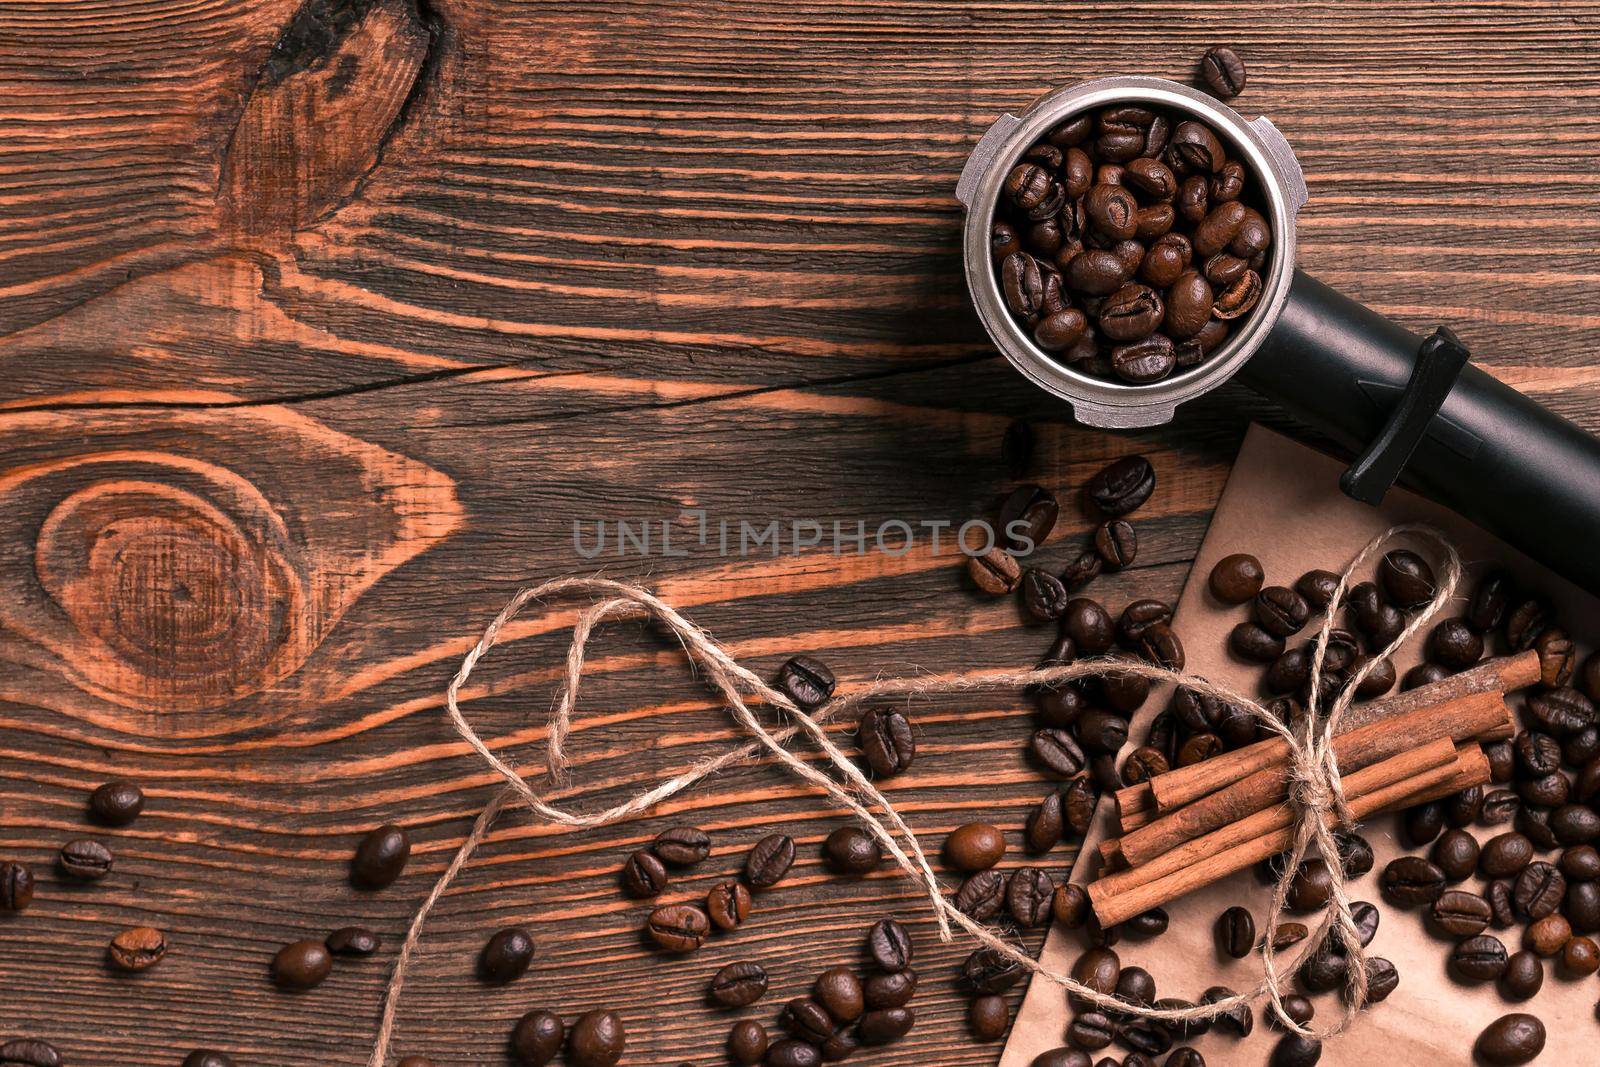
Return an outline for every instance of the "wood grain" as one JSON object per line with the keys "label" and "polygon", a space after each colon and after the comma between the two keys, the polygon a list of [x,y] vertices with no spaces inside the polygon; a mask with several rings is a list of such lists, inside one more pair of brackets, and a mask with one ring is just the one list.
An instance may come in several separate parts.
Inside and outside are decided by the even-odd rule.
{"label": "wood grain", "polygon": [[[1010,486],[998,442],[1013,418],[1031,417],[1040,436],[1033,476],[1069,500],[1052,561],[1088,531],[1075,488],[1108,458],[1139,449],[1156,463],[1161,487],[1139,516],[1140,564],[1095,586],[1107,603],[1175,595],[1247,420],[1276,414],[1232,387],[1189,407],[1174,427],[1123,438],[1082,432],[996,358],[968,309],[959,270],[955,174],[992,117],[1066,81],[1129,70],[1186,78],[1205,46],[1230,41],[1252,65],[1244,110],[1269,113],[1299,150],[1313,193],[1299,231],[1303,267],[1412,326],[1450,322],[1489,369],[1591,429],[1600,429],[1600,315],[1594,307],[1600,22],[1597,3],[948,3],[452,0],[16,0],[0,10],[0,854],[32,863],[43,883],[29,912],[0,918],[1,1030],[50,1037],[73,1063],[171,1064],[196,1045],[229,1047],[243,1064],[363,1064],[393,943],[494,785],[451,734],[439,707],[444,684],[477,631],[520,584],[580,569],[647,580],[764,671],[799,649],[823,655],[846,681],[905,671],[1032,663],[1048,640],[1006,604],[974,600],[945,552],[724,556],[695,542],[684,557],[584,559],[572,546],[574,520],[712,520],[964,521]],[[716,1063],[731,1016],[704,1006],[703,983],[724,961],[759,955],[774,971],[769,1001],[745,1013],[767,1022],[825,964],[857,961],[861,931],[882,912],[913,920],[923,984],[913,1036],[863,1063],[985,1065],[998,1051],[969,1041],[952,981],[965,947],[938,945],[906,879],[826,876],[818,846],[841,818],[766,764],[737,769],[636,825],[571,836],[514,817],[498,831],[440,907],[402,1011],[399,1047],[447,1063],[500,1063],[509,1026],[527,1008],[618,1006],[630,1026],[630,1064]],[[577,730],[575,802],[599,806],[728,742],[732,728],[668,649],[627,627],[603,640]],[[1004,825],[1020,865],[1020,823],[1047,784],[1020,754],[1029,724],[1020,700],[915,707],[922,754],[890,793],[929,842],[976,816]],[[766,831],[795,833],[802,859],[745,928],[684,961],[654,954],[637,935],[646,908],[618,893],[615,874],[630,849],[680,819],[712,831],[717,854],[670,892],[700,894]],[[528,620],[475,680],[470,709],[499,750],[532,761],[564,639],[556,618]],[[114,774],[137,778],[152,797],[139,823],[103,836],[119,854],[116,874],[92,888],[59,883],[49,866],[56,845],[83,831],[87,789]],[[275,946],[357,920],[376,927],[391,947],[303,996],[275,992],[264,977]],[[416,857],[400,883],[376,895],[350,889],[344,867],[361,832],[390,819],[413,829]],[[512,921],[532,924],[542,947],[536,969],[509,989],[480,986],[471,965],[486,934]],[[105,939],[135,922],[162,926],[175,947],[159,968],[130,980],[100,966]]]}

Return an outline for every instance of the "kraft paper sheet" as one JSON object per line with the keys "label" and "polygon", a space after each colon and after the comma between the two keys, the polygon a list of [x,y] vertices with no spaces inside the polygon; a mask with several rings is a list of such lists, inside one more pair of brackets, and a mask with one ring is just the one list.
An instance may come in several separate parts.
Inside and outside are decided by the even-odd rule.
{"label": "kraft paper sheet", "polygon": [[[1176,609],[1175,625],[1184,643],[1189,671],[1256,694],[1260,668],[1236,661],[1226,650],[1226,634],[1247,615],[1246,608],[1225,606],[1210,596],[1205,580],[1216,560],[1232,552],[1247,551],[1261,559],[1268,584],[1290,585],[1310,568],[1341,570],[1369,538],[1397,522],[1426,521],[1451,538],[1468,568],[1459,597],[1463,602],[1487,563],[1494,563],[1549,597],[1586,654],[1590,637],[1600,631],[1600,603],[1447,510],[1396,489],[1377,510],[1345,498],[1337,487],[1343,464],[1259,426],[1249,430]],[[1320,1067],[1472,1063],[1472,1044],[1486,1025],[1506,1012],[1528,1011],[1543,1019],[1550,1038],[1536,1065],[1600,1064],[1599,978],[1568,980],[1550,960],[1541,994],[1523,1005],[1503,1001],[1493,984],[1468,987],[1449,977],[1445,965],[1450,945],[1424,930],[1422,911],[1401,910],[1381,900],[1377,875],[1391,858],[1410,851],[1397,846],[1395,815],[1379,815],[1361,827],[1377,855],[1373,871],[1354,882],[1352,897],[1379,904],[1383,920],[1369,952],[1391,959],[1400,971],[1399,987],[1386,1001],[1369,1009],[1349,1030],[1325,1045]],[[1159,995],[1196,999],[1210,986],[1252,987],[1260,978],[1259,957],[1238,961],[1219,956],[1212,941],[1212,922],[1227,906],[1244,903],[1263,927],[1269,892],[1247,871],[1168,905],[1171,921],[1168,933],[1149,941],[1122,940],[1116,947],[1124,965],[1141,965],[1155,976]],[[1041,1052],[1062,1045],[1070,1014],[1061,988],[1043,979],[1032,982],[1020,1009],[999,1067],[1026,1067]],[[1265,1027],[1259,1005],[1254,1035],[1244,1040],[1213,1032],[1191,1042],[1212,1066],[1265,1065],[1279,1034]],[[1065,973],[1086,946],[1081,933],[1054,928],[1040,957],[1049,968]],[[1111,816],[1107,799],[1072,871],[1072,881],[1084,883]],[[1158,690],[1134,717],[1131,737],[1142,738],[1167,701],[1170,690]],[[1312,997],[1320,1024],[1337,1018],[1343,1006],[1336,992]],[[1417,662],[1423,634],[1396,658],[1400,674]],[[1520,948],[1520,927],[1494,932],[1512,952]],[[1090,1056],[1126,1055],[1118,1045]],[[1482,841],[1492,834],[1479,827],[1471,828]],[[1460,888],[1482,889],[1475,877]]]}

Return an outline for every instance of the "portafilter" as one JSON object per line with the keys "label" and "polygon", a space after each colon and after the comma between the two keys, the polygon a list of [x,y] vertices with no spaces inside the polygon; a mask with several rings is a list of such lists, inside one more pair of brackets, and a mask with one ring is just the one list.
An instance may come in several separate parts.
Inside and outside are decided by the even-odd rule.
{"label": "portafilter", "polygon": [[[955,191],[966,212],[963,241],[966,280],[980,320],[1007,359],[1034,383],[1068,403],[1080,425],[1110,429],[1146,428],[1171,421],[1179,405],[1211,391],[1235,376],[1356,458],[1340,481],[1347,495],[1375,505],[1397,480],[1459,513],[1592,593],[1600,594],[1600,440],[1469,363],[1467,350],[1443,325],[1425,339],[1305,274],[1295,266],[1296,217],[1308,198],[1302,171],[1288,142],[1265,116],[1249,120],[1214,98],[1165,79],[1111,76],[1047,93],[1017,115],[1003,114],[978,141],[964,168]],[[1184,112],[1215,129],[1254,175],[1273,240],[1257,306],[1220,347],[1199,365],[1150,384],[1128,384],[1089,375],[1038,347],[1008,311],[991,254],[990,232],[1003,182],[1026,151],[1048,131],[1079,113],[1128,103]]]}

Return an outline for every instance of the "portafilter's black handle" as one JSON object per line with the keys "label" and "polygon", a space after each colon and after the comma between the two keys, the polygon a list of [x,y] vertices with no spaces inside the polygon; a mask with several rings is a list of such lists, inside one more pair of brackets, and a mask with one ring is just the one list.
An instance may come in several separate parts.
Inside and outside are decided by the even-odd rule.
{"label": "portafilter's black handle", "polygon": [[[1461,366],[1452,387],[1442,375],[1456,373],[1446,352],[1429,351],[1430,368],[1416,370],[1424,339],[1297,270],[1287,302],[1267,339],[1239,373],[1238,379],[1282,404],[1296,418],[1332,438],[1354,454],[1368,452],[1375,441],[1410,436],[1417,438],[1400,475],[1402,482],[1469,519],[1593,594],[1600,595],[1600,440],[1471,365]],[[1426,394],[1430,381],[1438,389],[1449,388],[1436,412],[1407,436],[1406,415],[1390,419],[1412,385],[1413,398]],[[1361,498],[1352,485],[1359,472],[1355,467],[1345,480],[1346,491]],[[1447,330],[1425,343],[1449,347]]]}

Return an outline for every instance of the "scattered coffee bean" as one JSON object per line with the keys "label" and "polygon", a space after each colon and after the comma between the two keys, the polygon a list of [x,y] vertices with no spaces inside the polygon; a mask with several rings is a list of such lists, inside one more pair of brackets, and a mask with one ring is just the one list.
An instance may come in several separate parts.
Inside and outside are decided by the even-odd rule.
{"label": "scattered coffee bean", "polygon": [[833,967],[821,973],[815,981],[812,992],[813,999],[824,1007],[834,1022],[842,1026],[856,1020],[864,1012],[864,991],[861,983],[853,971],[845,967]]}
{"label": "scattered coffee bean", "polygon": [[997,1040],[1004,1035],[1010,1024],[1009,1010],[1005,999],[997,995],[983,995],[973,999],[969,1006],[968,1017],[969,1028],[976,1039],[985,1042]]}
{"label": "scattered coffee bean", "polygon": [[359,844],[353,858],[351,875],[353,883],[360,888],[372,890],[387,887],[399,878],[409,858],[411,848],[409,838],[403,829],[394,825],[384,825],[368,833]]}
{"label": "scattered coffee bean", "polygon": [[1429,635],[1427,652],[1431,660],[1450,670],[1461,670],[1474,666],[1482,656],[1484,648],[1483,638],[1462,619],[1449,619],[1438,624]]}
{"label": "scattered coffee bean", "polygon": [[1068,731],[1060,729],[1043,729],[1034,732],[1030,741],[1029,751],[1043,766],[1058,778],[1069,779],[1080,773],[1088,763],[1083,750]]}
{"label": "scattered coffee bean", "polygon": [[486,980],[496,983],[506,983],[521,977],[528,969],[535,955],[535,944],[531,933],[524,928],[514,926],[501,929],[491,936],[480,953],[479,962],[480,973]]}
{"label": "scattered coffee bean", "polygon": [[1506,968],[1498,981],[1498,988],[1504,998],[1511,1001],[1525,1001],[1536,995],[1542,986],[1544,978],[1544,967],[1539,957],[1533,951],[1523,950],[1510,955]]}
{"label": "scattered coffee bean", "polygon": [[751,910],[752,902],[750,891],[740,882],[731,880],[718,883],[708,893],[706,899],[706,913],[711,922],[720,930],[733,930],[743,923]]}
{"label": "scattered coffee bean", "polygon": [[1272,943],[1275,951],[1281,952],[1305,940],[1309,935],[1309,929],[1304,923],[1291,922],[1279,922],[1272,933]]}
{"label": "scattered coffee bean", "polygon": [[696,906],[686,904],[663,905],[652,911],[647,919],[646,930],[656,943],[668,952],[677,953],[692,952],[701,946],[710,929],[710,921],[706,913]]}
{"label": "scattered coffee bean", "polygon": [[63,1061],[55,1047],[42,1040],[26,1038],[7,1041],[0,1045],[0,1067],[62,1067]]}
{"label": "scattered coffee bean", "polygon": [[971,952],[961,966],[961,985],[967,992],[978,994],[1001,994],[1012,988],[1026,976],[1020,964],[991,948],[982,948]]}
{"label": "scattered coffee bean", "polygon": [[1056,888],[1052,898],[1052,916],[1055,922],[1068,929],[1077,929],[1083,926],[1088,916],[1089,906],[1087,894],[1081,885],[1069,883]]}
{"label": "scattered coffee bean", "polygon": [[1255,949],[1256,929],[1253,917],[1249,910],[1242,906],[1233,906],[1221,913],[1214,926],[1215,939],[1219,952],[1234,959],[1244,959]]}
{"label": "scattered coffee bean", "polygon": [[0,864],[0,910],[18,912],[26,909],[32,901],[34,890],[34,878],[30,869],[21,863],[7,861]]}
{"label": "scattered coffee bean", "polygon": [[62,874],[76,881],[97,881],[107,876],[111,871],[113,864],[112,854],[104,845],[91,839],[78,839],[67,842],[58,852],[57,865]]}
{"label": "scattered coffee bean", "polygon": [[710,837],[704,831],[692,826],[677,826],[665,830],[654,839],[650,850],[664,862],[679,867],[687,867],[700,863],[709,856],[711,849]]}
{"label": "scattered coffee bean", "polygon": [[135,820],[144,809],[145,797],[139,786],[127,781],[118,780],[101,784],[90,794],[89,807],[92,815],[101,823],[111,826],[126,826]]}
{"label": "scattered coffee bean", "polygon": [[1052,791],[1028,814],[1024,826],[1024,839],[1027,849],[1034,853],[1046,853],[1063,839],[1064,819],[1060,793]]}
{"label": "scattered coffee bean", "polygon": [[557,1056],[565,1039],[565,1027],[559,1016],[548,1010],[537,1009],[524,1013],[513,1029],[510,1040],[510,1049],[513,1060],[524,1067],[544,1067]]}
{"label": "scattered coffee bean", "polygon": [[1579,935],[1570,937],[1562,948],[1560,956],[1562,971],[1568,978],[1583,978],[1595,974],[1600,968],[1600,947],[1588,936]]}
{"label": "scattered coffee bean", "polygon": [[1557,868],[1542,860],[1529,863],[1517,877],[1513,889],[1513,900],[1519,914],[1531,920],[1541,919],[1557,911],[1566,893],[1566,881]]}
{"label": "scattered coffee bean", "polygon": [[1020,597],[1023,613],[1027,620],[1037,623],[1057,620],[1065,610],[1070,597],[1066,587],[1056,576],[1040,568],[1029,568],[1023,572],[1020,587]]}
{"label": "scattered coffee bean", "polygon": [[743,1007],[753,1003],[765,995],[768,988],[768,975],[764,967],[755,962],[741,961],[728,964],[719,969],[711,979],[708,989],[708,998],[716,1005],[727,1008]]}
{"label": "scattered coffee bean", "polygon": [[1314,1067],[1320,1061],[1322,1046],[1319,1040],[1294,1033],[1287,1033],[1282,1036],[1274,1047],[1269,1060],[1269,1067]]}
{"label": "scattered coffee bean", "polygon": [[1449,882],[1457,883],[1465,880],[1473,874],[1477,867],[1480,854],[1480,846],[1472,834],[1460,829],[1452,829],[1445,832],[1435,841],[1429,854],[1432,862],[1442,871]]}
{"label": "scattered coffee bean", "polygon": [[810,711],[819,707],[831,697],[836,687],[836,679],[830,669],[821,661],[809,656],[797,655],[786,661],[780,668],[776,677],[776,687],[781,690],[803,710]]}
{"label": "scattered coffee bean", "polygon": [[998,915],[1005,904],[1006,875],[991,869],[980,871],[968,877],[957,890],[954,900],[956,908],[976,921],[986,922]]}
{"label": "scattered coffee bean", "polygon": [[858,1024],[857,1033],[862,1043],[869,1045],[882,1045],[890,1043],[904,1036],[912,1029],[915,1019],[914,1013],[908,1007],[874,1009],[865,1013]]}
{"label": "scattered coffee bean", "polygon": [[348,926],[336,930],[329,934],[324,943],[327,949],[335,955],[354,957],[365,957],[375,954],[381,946],[381,940],[378,934],[366,928],[358,926]]}
{"label": "scattered coffee bean", "polygon": [[[1286,994],[1280,997],[1284,1015],[1298,1025],[1305,1026],[1315,1017],[1315,1009],[1313,1003],[1305,997],[1298,994]],[[1268,1005],[1266,1021],[1269,1027],[1278,1030],[1286,1029],[1276,1007]]]}
{"label": "scattered coffee bean", "polygon": [[1548,604],[1540,598],[1532,597],[1513,604],[1507,611],[1502,627],[1506,642],[1512,651],[1519,652],[1531,649],[1549,624],[1551,611]]}
{"label": "scattered coffee bean", "polygon": [[906,970],[913,958],[913,949],[909,934],[903,926],[894,919],[881,919],[870,928],[867,938],[868,951],[877,967],[884,972],[892,974]]}
{"label": "scattered coffee bean", "polygon": [[1402,907],[1418,907],[1434,903],[1446,889],[1445,873],[1432,863],[1419,857],[1405,856],[1392,861],[1385,868],[1380,882],[1385,898]]}
{"label": "scattered coffee bean", "polygon": [[274,982],[282,988],[294,990],[307,990],[319,985],[332,970],[332,958],[324,942],[307,939],[284,945],[275,955],[271,963],[270,972]]}
{"label": "scattered coffee bean", "polygon": [[612,1067],[621,1060],[626,1044],[626,1032],[619,1015],[610,1011],[594,1010],[581,1015],[571,1029],[568,1041],[568,1057],[575,1067]]}
{"label": "scattered coffee bean", "polygon": [[1256,623],[1275,637],[1286,638],[1300,631],[1309,619],[1311,609],[1307,601],[1294,590],[1280,586],[1262,588],[1253,600],[1252,611]]}
{"label": "scattered coffee bean", "polygon": [[1118,517],[1128,514],[1144,503],[1153,491],[1156,480],[1154,469],[1147,459],[1141,455],[1130,455],[1113,462],[1092,476],[1086,484],[1085,490],[1089,499],[1100,511],[1109,516]]}
{"label": "scattered coffee bean", "polygon": [[864,874],[876,869],[882,858],[882,849],[876,839],[856,826],[845,826],[832,831],[824,841],[824,851],[829,867],[839,874]]}
{"label": "scattered coffee bean", "polygon": [[[966,565],[968,574],[975,587],[990,596],[1000,596],[1008,594],[1016,589],[1021,579],[1021,568],[1016,559],[1005,548],[996,546],[986,552],[968,557]],[[1090,554],[1098,564],[1098,557]]]}
{"label": "scattered coffee bean", "polygon": [[735,1024],[730,1031],[727,1043],[727,1050],[730,1060],[742,1067],[752,1067],[762,1062],[769,1048],[769,1039],[765,1028],[758,1022],[751,1020],[745,1020]]}
{"label": "scattered coffee bean", "polygon": [[1530,1062],[1543,1051],[1546,1041],[1546,1033],[1543,1023],[1535,1016],[1523,1013],[1513,1013],[1501,1017],[1490,1024],[1480,1035],[1474,1047],[1476,1053],[1484,1061],[1496,1067],[1516,1067]]}
{"label": "scattered coffee bean", "polygon": [[1113,519],[1102,524],[1096,531],[1094,537],[1095,548],[1102,561],[1104,570],[1111,571],[1120,570],[1133,564],[1137,555],[1137,536],[1131,523],[1121,519]]}
{"label": "scattered coffee bean", "polygon": [[769,1067],[817,1067],[821,1062],[820,1052],[815,1046],[802,1040],[789,1038],[777,1041],[769,1047],[764,1063]]}
{"label": "scattered coffee bean", "polygon": [[665,890],[669,882],[667,871],[661,861],[653,852],[639,851],[631,854],[624,866],[621,877],[623,889],[629,896],[640,899],[647,899],[658,895]]}
{"label": "scattered coffee bean", "polygon": [[1218,46],[1207,50],[1200,62],[1201,77],[1205,87],[1214,95],[1223,100],[1229,100],[1239,95],[1244,90],[1247,80],[1247,73],[1243,60],[1230,48]]}
{"label": "scattered coffee bean", "polygon": [[1518,874],[1529,864],[1534,854],[1532,842],[1519,831],[1508,831],[1492,838],[1483,844],[1479,857],[1479,868],[1484,877],[1492,879],[1506,877]]}
{"label": "scattered coffee bean", "polygon": [[867,1008],[876,1009],[903,1007],[913,998],[917,985],[917,977],[915,971],[909,967],[897,972],[871,975],[863,984],[864,1002]]}
{"label": "scattered coffee bean", "polygon": [[1492,918],[1492,911],[1486,899],[1476,894],[1458,890],[1447,890],[1430,905],[1428,915],[1429,924],[1435,932],[1452,939],[1462,939],[1482,933],[1488,926]]}
{"label": "scattered coffee bean", "polygon": [[1292,880],[1287,899],[1288,906],[1295,911],[1306,912],[1318,910],[1324,907],[1331,898],[1333,882],[1331,871],[1324,860],[1317,858],[1301,864]]}
{"label": "scattered coffee bean", "polygon": [[[168,950],[168,944],[162,932],[152,927],[141,926],[123,930],[112,938],[108,947],[108,961],[113,969],[126,972],[140,972],[153,967],[164,958]],[[320,942],[311,942],[320,950],[327,956]]]}
{"label": "scattered coffee bean", "polygon": [[1497,980],[1505,971],[1508,963],[1508,955],[1504,944],[1492,935],[1483,934],[1466,939],[1457,944],[1449,959],[1450,970],[1459,979],[1470,982],[1485,982]]}
{"label": "scattered coffee bean", "polygon": [[743,871],[744,880],[751,888],[766,889],[776,885],[787,873],[795,858],[795,844],[792,838],[784,834],[771,834],[759,840],[747,855]]}
{"label": "scattered coffee bean", "polygon": [[914,734],[909,720],[903,713],[895,709],[874,708],[865,713],[857,727],[856,742],[872,772],[879,778],[886,778],[903,772],[909,768],[914,760],[916,749]]}
{"label": "scattered coffee bean", "polygon": [[1437,588],[1434,573],[1430,565],[1417,553],[1404,549],[1397,549],[1386,553],[1379,566],[1379,580],[1391,603],[1405,611],[1422,607],[1432,600]]}
{"label": "scattered coffee bean", "polygon": [[1026,929],[1042,926],[1050,921],[1055,884],[1047,873],[1036,867],[1024,867],[1013,871],[1008,880],[1006,891],[1006,909],[1013,921],[1020,927]]}
{"label": "scattered coffee bean", "polygon": [[1240,553],[1225,556],[1214,565],[1209,577],[1208,585],[1213,595],[1226,604],[1240,604],[1253,600],[1261,590],[1264,580],[1264,572],[1258,559],[1252,555]]}

